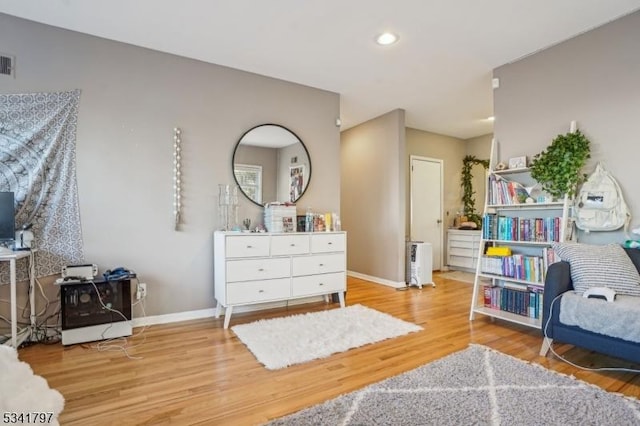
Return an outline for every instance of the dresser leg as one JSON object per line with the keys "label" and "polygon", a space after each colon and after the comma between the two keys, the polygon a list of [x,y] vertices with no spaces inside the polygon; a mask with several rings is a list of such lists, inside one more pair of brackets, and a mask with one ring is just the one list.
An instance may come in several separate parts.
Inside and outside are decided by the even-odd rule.
{"label": "dresser leg", "polygon": [[224,328],[224,329],[228,329],[232,313],[233,307],[234,306],[229,306],[225,309]]}
{"label": "dresser leg", "polygon": [[343,309],[345,306],[345,301],[344,292],[338,292],[338,294],[340,305]]}

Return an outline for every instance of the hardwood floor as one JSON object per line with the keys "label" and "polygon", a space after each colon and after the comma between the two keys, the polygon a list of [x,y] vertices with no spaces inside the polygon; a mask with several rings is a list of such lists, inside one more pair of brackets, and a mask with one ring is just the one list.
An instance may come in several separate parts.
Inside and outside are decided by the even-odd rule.
{"label": "hardwood floor", "polygon": [[[556,371],[571,375],[610,391],[640,398],[640,374],[613,372],[590,372],[577,369],[553,357],[538,357],[541,339],[539,331],[479,316],[471,323],[468,319],[472,285],[443,278],[435,274],[436,288],[428,287],[403,291],[353,278],[348,279],[347,304],[361,304],[423,326],[423,331],[344,352],[327,358],[275,371],[266,370],[236,337],[233,332],[222,328],[222,319],[208,319],[153,326],[129,340],[131,359],[119,351],[99,352],[89,344],[64,347],[60,345],[37,345],[21,349],[18,356],[64,395],[67,403],[60,419],[62,425],[161,425],[165,424],[234,425],[259,424],[393,376],[467,347],[469,343],[482,344],[524,360],[536,362]],[[555,349],[573,362],[591,367],[604,366],[640,367],[566,345],[555,345]],[[335,304],[315,303],[261,312],[233,315],[231,325],[263,318],[335,308]]]}

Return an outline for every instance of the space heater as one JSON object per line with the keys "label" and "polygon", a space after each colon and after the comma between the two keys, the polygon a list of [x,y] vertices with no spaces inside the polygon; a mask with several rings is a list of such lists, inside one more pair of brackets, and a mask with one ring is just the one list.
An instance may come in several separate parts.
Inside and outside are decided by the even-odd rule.
{"label": "space heater", "polygon": [[435,287],[432,277],[432,248],[431,244],[420,241],[409,241],[406,245],[406,276],[405,281],[408,286],[416,286],[421,289],[423,285],[431,285]]}

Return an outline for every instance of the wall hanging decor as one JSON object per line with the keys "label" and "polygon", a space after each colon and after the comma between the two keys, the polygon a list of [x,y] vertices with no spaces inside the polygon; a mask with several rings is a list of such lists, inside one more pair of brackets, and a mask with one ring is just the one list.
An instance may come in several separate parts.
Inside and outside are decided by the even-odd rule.
{"label": "wall hanging decor", "polygon": [[[78,104],[81,90],[64,92],[20,94],[0,94],[0,191],[11,191],[15,193],[16,214],[15,219],[17,229],[29,225],[34,236],[34,245],[37,250],[36,276],[59,274],[64,265],[83,263],[83,248],[76,177],[76,137]],[[8,273],[5,265],[0,266],[0,281],[8,282]],[[27,271],[25,267],[18,271],[18,280],[27,280]]]}
{"label": "wall hanging decor", "polygon": [[173,146],[174,148],[173,171],[173,181],[174,199],[173,203],[174,225],[174,229],[178,231],[181,219],[181,145],[182,141],[181,136],[181,129],[176,127],[174,130],[174,142]]}

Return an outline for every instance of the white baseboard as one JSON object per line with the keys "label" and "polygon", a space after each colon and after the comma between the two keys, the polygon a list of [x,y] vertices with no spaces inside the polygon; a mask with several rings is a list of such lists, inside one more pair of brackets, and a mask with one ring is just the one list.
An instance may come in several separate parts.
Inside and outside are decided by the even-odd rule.
{"label": "white baseboard", "polygon": [[397,282],[389,280],[360,273],[352,271],[347,271],[347,275],[352,277],[361,279],[384,285],[395,288],[400,288],[406,286],[406,282]]}
{"label": "white baseboard", "polygon": [[[215,317],[215,308],[210,308],[206,309],[167,314],[132,318],[131,323],[133,327],[137,327],[171,323],[176,322]],[[323,296],[314,296],[305,298],[282,301],[251,305],[239,306],[234,307],[233,314],[263,310],[302,304],[315,302],[324,300]]]}

